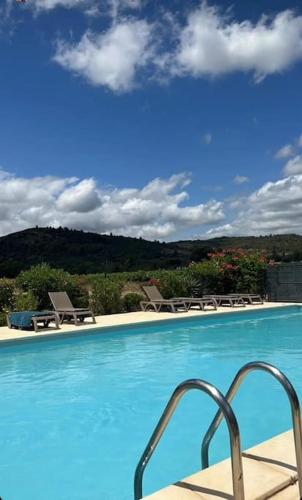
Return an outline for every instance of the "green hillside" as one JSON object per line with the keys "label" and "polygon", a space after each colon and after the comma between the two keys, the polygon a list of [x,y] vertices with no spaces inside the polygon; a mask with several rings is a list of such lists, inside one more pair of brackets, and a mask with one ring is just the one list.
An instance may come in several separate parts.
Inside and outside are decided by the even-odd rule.
{"label": "green hillside", "polygon": [[102,272],[110,272],[127,271],[143,269],[145,270],[162,268],[171,269],[207,258],[207,253],[218,249],[231,248],[260,249],[267,250],[270,256],[276,260],[288,261],[293,260],[302,260],[302,236],[296,235],[278,235],[255,237],[226,237],[204,240],[181,241],[170,243],[153,242],[141,239],[119,236],[97,234],[63,228],[33,228],[11,234],[0,238],[0,276],[14,277],[21,271],[37,263],[46,262],[52,266],[62,268],[72,273],[82,274]]}

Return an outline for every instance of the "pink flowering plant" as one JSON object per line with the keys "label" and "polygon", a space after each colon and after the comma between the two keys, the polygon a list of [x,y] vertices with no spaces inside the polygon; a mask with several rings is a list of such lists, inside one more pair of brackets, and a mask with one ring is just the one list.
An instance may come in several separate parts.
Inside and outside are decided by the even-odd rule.
{"label": "pink flowering plant", "polygon": [[266,270],[269,265],[274,265],[274,262],[269,260],[265,252],[261,251],[249,251],[240,249],[228,249],[208,254],[209,261],[198,263],[192,263],[190,266],[191,272],[200,276],[201,289],[203,293],[232,293],[237,292],[264,293],[265,275]]}

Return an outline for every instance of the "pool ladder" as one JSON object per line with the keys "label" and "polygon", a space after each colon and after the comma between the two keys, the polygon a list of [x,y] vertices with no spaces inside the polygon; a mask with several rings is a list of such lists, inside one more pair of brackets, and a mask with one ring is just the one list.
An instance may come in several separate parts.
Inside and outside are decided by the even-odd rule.
{"label": "pool ladder", "polygon": [[202,442],[201,451],[201,459],[202,469],[209,467],[209,447],[216,431],[224,418],[227,423],[230,439],[233,491],[233,500],[244,500],[244,486],[242,462],[241,439],[237,419],[230,404],[246,376],[250,373],[257,370],[264,371],[270,374],[281,384],[287,395],[290,403],[293,428],[299,490],[299,497],[302,498],[302,445],[301,414],[299,400],[296,391],[287,377],[276,367],[268,363],[258,361],[245,364],[237,373],[225,396],[213,385],[203,380],[195,379],[185,381],[178,386],[173,393],[139,461],[135,471],[134,486],[134,500],[140,500],[143,496],[143,475],[146,467],[154,452],[178,405],[184,394],[193,389],[197,389],[205,393],[215,401],[219,408],[208,429]]}

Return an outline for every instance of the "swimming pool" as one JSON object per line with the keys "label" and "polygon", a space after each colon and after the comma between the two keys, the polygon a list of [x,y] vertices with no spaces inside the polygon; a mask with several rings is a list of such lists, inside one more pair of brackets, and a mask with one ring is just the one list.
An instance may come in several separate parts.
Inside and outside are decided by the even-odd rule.
{"label": "swimming pool", "polygon": [[[138,460],[172,392],[178,383],[188,378],[204,378],[225,392],[238,369],[245,363],[252,360],[262,360],[274,364],[287,374],[302,399],[302,307],[292,306],[277,309],[230,313],[224,315],[181,319],[120,328],[94,333],[0,346],[0,496],[5,500],[131,500],[133,496],[133,475]],[[186,395],[182,401],[146,471],[143,492],[148,493],[197,471],[200,466],[200,444],[204,433],[216,410],[215,406],[206,396],[194,391]],[[247,378],[233,404],[240,424],[243,446],[248,447],[287,429],[291,426],[287,399],[278,384],[265,373],[254,373]],[[224,423],[215,438],[210,453],[210,461],[217,461],[229,455],[228,435]]]}

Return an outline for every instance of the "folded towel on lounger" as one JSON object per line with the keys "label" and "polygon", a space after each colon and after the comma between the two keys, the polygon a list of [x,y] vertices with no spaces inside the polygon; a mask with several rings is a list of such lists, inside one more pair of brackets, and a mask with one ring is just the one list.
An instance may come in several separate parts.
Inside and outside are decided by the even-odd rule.
{"label": "folded towel on lounger", "polygon": [[24,328],[30,328],[32,324],[32,319],[33,317],[42,316],[47,316],[47,314],[51,315],[52,314],[46,311],[22,311],[20,312],[15,312],[9,313],[9,320],[10,322],[13,327]]}

